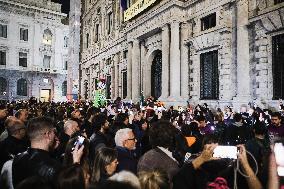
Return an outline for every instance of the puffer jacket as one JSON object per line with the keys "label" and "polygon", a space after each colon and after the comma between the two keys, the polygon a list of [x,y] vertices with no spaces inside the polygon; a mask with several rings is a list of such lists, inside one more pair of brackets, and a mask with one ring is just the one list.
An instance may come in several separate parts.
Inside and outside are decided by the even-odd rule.
{"label": "puffer jacket", "polygon": [[44,150],[39,149],[29,148],[28,150],[16,156],[14,159],[12,167],[12,176],[13,184],[14,188],[22,181],[27,178],[33,176],[39,176],[46,180],[46,181],[52,185],[54,185],[57,174],[61,168],[61,167],[60,163],[55,160],[51,158],[49,152]]}

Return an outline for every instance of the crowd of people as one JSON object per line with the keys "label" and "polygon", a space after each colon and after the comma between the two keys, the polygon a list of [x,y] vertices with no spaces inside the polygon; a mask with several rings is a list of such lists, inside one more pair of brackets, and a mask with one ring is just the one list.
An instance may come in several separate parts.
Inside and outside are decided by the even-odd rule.
{"label": "crowd of people", "polygon": [[[1,172],[0,189],[24,189],[28,188],[59,189],[110,189],[114,188],[135,189],[186,189],[190,188],[199,189],[259,189],[263,188],[274,189],[279,189],[283,183],[283,177],[279,177],[279,158],[274,150],[274,143],[283,144],[284,131],[283,104],[277,112],[255,106],[243,106],[239,111],[235,112],[232,107],[212,109],[207,104],[175,108],[170,106],[167,110],[161,103],[148,102],[142,105],[137,104],[125,103],[119,98],[103,107],[94,107],[92,102],[39,102],[32,98],[28,101],[0,102],[0,168]],[[215,157],[214,150],[219,146],[237,146],[238,151],[237,158]]]}

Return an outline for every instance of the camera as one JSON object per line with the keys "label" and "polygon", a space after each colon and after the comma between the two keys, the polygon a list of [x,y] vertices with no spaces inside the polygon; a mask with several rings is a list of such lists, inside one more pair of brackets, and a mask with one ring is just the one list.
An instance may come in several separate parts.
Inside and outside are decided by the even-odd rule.
{"label": "camera", "polygon": [[238,155],[238,147],[234,146],[218,146],[214,149],[213,153],[213,157],[218,158],[237,159]]}
{"label": "camera", "polygon": [[82,136],[78,136],[77,139],[74,144],[72,150],[73,151],[78,144],[78,150],[83,144],[85,139],[86,138]]}

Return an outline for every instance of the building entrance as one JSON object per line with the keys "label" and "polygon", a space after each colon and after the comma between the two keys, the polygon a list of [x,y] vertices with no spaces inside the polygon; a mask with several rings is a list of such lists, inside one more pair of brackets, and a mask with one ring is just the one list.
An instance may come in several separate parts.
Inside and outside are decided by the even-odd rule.
{"label": "building entrance", "polygon": [[154,57],[151,68],[151,96],[156,97],[154,98],[159,98],[161,96],[162,84],[162,53],[161,51],[157,51]]}
{"label": "building entrance", "polygon": [[40,93],[40,99],[42,102],[46,102],[50,101],[51,90],[49,89],[42,89]]}

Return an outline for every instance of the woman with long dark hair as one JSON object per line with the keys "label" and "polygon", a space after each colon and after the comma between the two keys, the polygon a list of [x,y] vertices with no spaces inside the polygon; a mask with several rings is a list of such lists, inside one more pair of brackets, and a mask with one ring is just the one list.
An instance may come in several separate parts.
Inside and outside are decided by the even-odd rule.
{"label": "woman with long dark hair", "polygon": [[113,175],[116,170],[117,164],[118,164],[117,157],[117,152],[116,150],[111,148],[103,147],[104,148],[100,148],[96,153],[94,160],[94,164],[92,173],[91,178],[91,182],[92,184],[96,184],[101,183],[105,181],[111,176]]}

